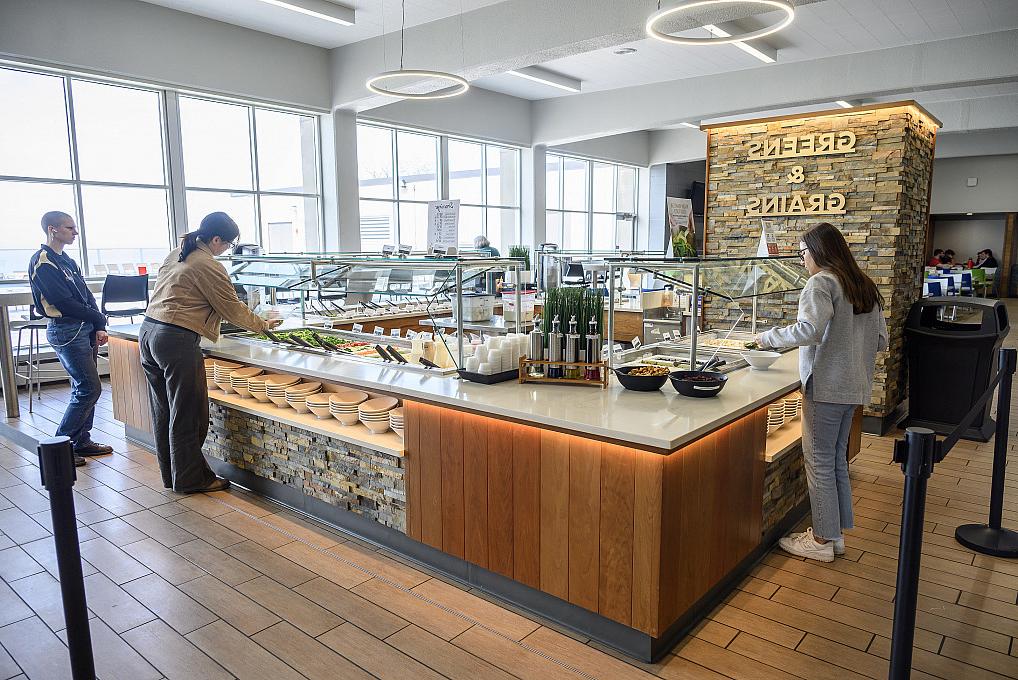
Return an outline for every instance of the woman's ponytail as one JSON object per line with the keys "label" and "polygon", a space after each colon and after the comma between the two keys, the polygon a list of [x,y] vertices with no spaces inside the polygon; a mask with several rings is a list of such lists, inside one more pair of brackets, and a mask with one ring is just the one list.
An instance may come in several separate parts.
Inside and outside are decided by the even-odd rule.
{"label": "woman's ponytail", "polygon": [[184,262],[188,256],[196,249],[197,245],[198,231],[193,231],[187,233],[183,238],[181,248],[181,250],[178,261],[180,262]]}
{"label": "woman's ponytail", "polygon": [[232,242],[240,236],[240,229],[233,219],[223,212],[214,212],[206,216],[202,221],[198,230],[189,232],[184,236],[178,261],[183,262],[197,247],[198,239],[207,244],[218,236],[223,242]]}

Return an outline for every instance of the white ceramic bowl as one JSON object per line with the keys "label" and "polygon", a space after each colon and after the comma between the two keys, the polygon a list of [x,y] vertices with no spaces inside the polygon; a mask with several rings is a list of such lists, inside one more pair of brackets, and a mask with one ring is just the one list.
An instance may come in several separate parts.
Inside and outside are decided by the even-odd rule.
{"label": "white ceramic bowl", "polygon": [[309,408],[306,403],[304,400],[297,402],[291,401],[287,404],[299,414],[305,414],[309,412]]}
{"label": "white ceramic bowl", "polygon": [[376,434],[381,434],[389,430],[389,424],[387,420],[382,421],[362,421],[365,426],[371,431]]}
{"label": "white ceramic bowl", "polygon": [[332,417],[332,414],[327,404],[324,406],[311,404],[306,407],[319,419],[328,419]]}
{"label": "white ceramic bowl", "polygon": [[355,411],[353,412],[344,412],[342,413],[332,412],[332,415],[343,425],[349,426],[356,425],[359,421],[359,414]]}
{"label": "white ceramic bowl", "polygon": [[749,350],[741,354],[754,370],[766,370],[781,356],[778,352],[759,350]]}

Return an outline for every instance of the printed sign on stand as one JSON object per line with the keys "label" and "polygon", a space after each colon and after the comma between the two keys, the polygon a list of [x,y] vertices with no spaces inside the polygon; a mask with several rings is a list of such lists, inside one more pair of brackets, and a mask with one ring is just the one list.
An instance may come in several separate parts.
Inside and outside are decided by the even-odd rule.
{"label": "printed sign on stand", "polygon": [[458,239],[458,222],[460,206],[460,199],[429,201],[428,206],[427,241],[429,250],[436,248],[448,249],[456,246]]}
{"label": "printed sign on stand", "polygon": [[695,236],[695,227],[693,216],[692,199],[668,197],[666,201],[666,208],[669,231],[666,247],[666,255],[670,257],[696,257]]}
{"label": "printed sign on stand", "polygon": [[761,225],[762,229],[757,254],[758,257],[768,257],[778,255],[778,247],[775,233],[777,224],[771,220],[761,220]]}

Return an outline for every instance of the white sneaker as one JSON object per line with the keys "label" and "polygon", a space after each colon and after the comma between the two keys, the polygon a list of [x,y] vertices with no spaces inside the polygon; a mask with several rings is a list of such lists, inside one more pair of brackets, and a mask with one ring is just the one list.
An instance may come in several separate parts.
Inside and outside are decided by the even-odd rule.
{"label": "white sneaker", "polygon": [[827,563],[834,561],[834,541],[829,541],[825,544],[817,544],[811,527],[801,534],[792,534],[779,540],[779,547],[790,554]]}

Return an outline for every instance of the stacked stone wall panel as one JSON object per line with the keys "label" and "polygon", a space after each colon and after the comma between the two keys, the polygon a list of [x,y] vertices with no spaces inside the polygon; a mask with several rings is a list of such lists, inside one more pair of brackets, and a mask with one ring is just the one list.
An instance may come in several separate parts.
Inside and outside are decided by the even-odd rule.
{"label": "stacked stone wall panel", "polygon": [[[708,188],[705,250],[708,257],[756,255],[763,218],[776,225],[776,237],[782,254],[796,254],[800,235],[817,222],[828,221],[839,227],[863,270],[875,281],[886,302],[884,313],[890,332],[889,351],[878,355],[872,397],[865,414],[880,417],[890,414],[906,396],[903,326],[908,309],[920,296],[935,135],[931,122],[914,108],[898,107],[823,117],[782,120],[711,129],[708,138]],[[827,132],[850,129],[856,136],[855,150],[850,154],[757,160],[748,160],[747,143],[769,138]],[[753,197],[840,192],[846,197],[845,215],[746,216],[746,206]],[[757,314],[765,324],[785,324],[795,320],[798,294],[761,298]],[[730,323],[751,304],[748,300],[731,303],[715,300],[705,304],[712,322]],[[804,181],[793,185],[786,180],[794,165],[803,167]]]}

